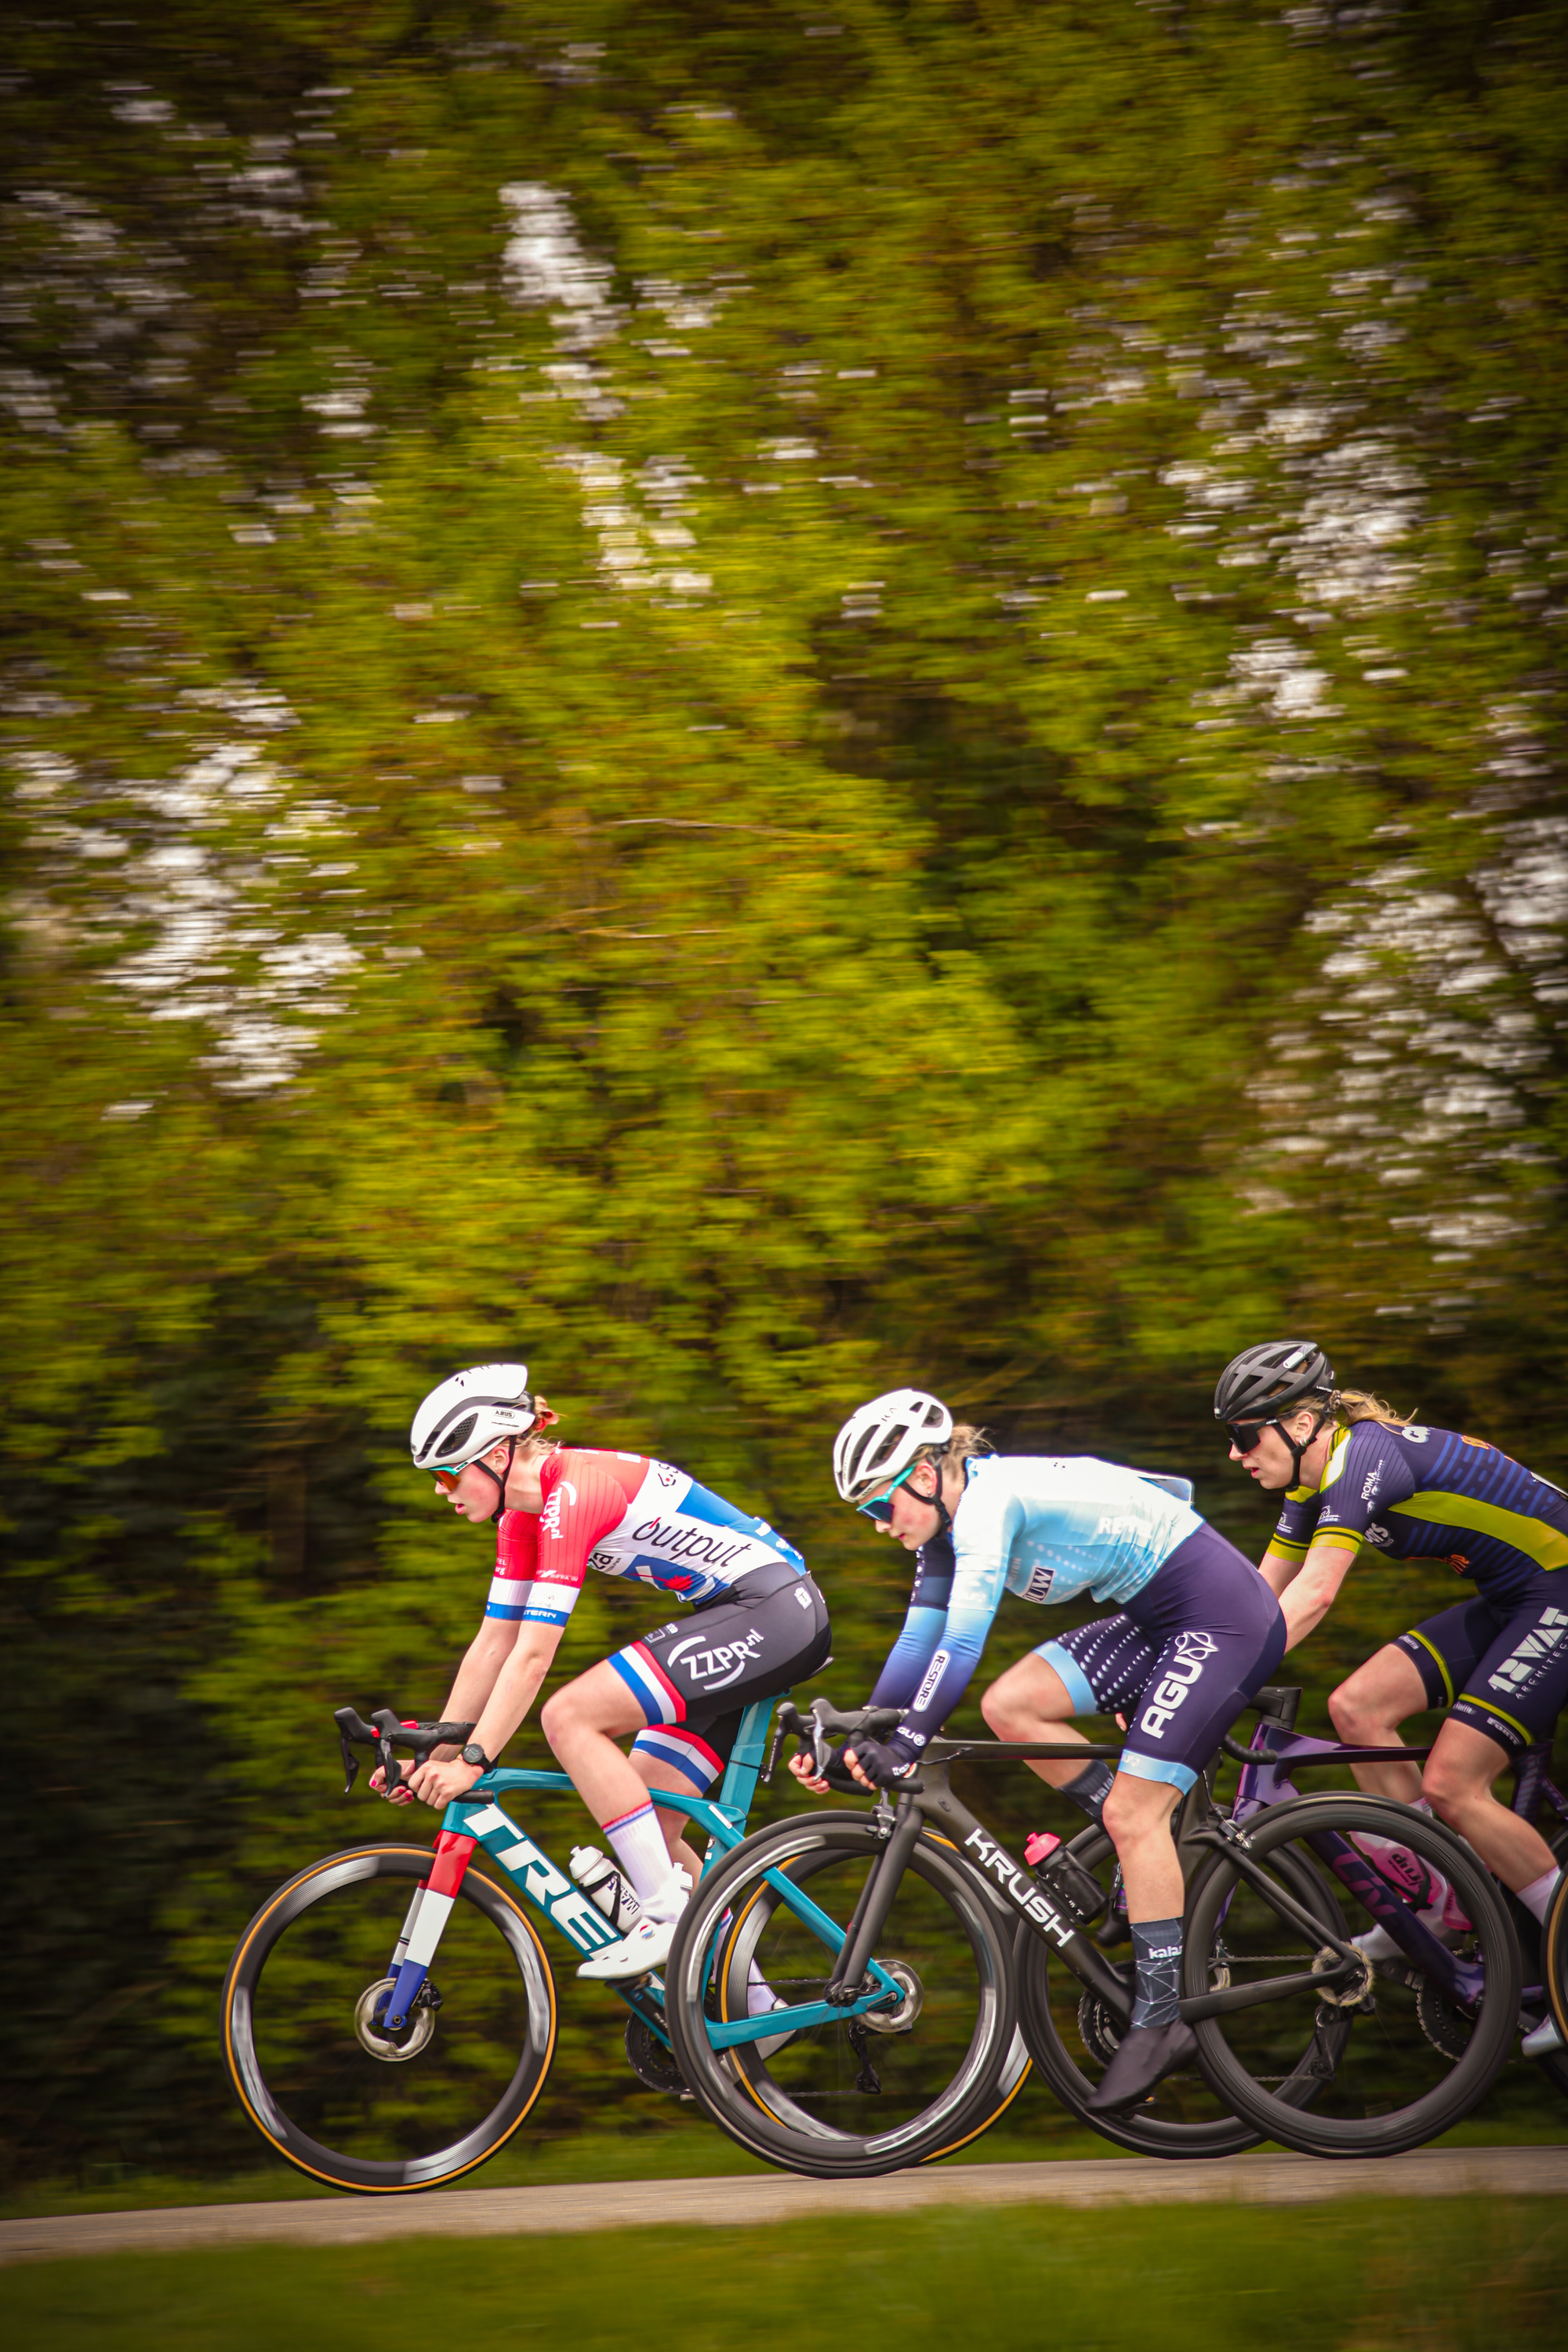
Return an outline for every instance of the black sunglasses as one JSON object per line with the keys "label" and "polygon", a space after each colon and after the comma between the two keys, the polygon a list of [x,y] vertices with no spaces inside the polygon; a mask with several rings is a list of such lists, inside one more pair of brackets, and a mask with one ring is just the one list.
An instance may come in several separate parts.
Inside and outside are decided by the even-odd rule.
{"label": "black sunglasses", "polygon": [[1237,1423],[1226,1422],[1224,1425],[1236,1450],[1244,1455],[1256,1449],[1265,1430],[1279,1426],[1277,1420],[1269,1420],[1250,1423]]}

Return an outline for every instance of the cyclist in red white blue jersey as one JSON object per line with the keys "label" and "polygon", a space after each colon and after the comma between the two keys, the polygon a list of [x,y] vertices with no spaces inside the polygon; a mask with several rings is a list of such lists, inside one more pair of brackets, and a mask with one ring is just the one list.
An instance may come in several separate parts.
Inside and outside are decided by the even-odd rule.
{"label": "cyclist in red white blue jersey", "polygon": [[980,1705],[999,1738],[1080,1742],[1069,1721],[1081,1714],[1125,1715],[1128,1732],[1119,1764],[1040,1761],[1031,1767],[1105,1825],[1122,1865],[1137,1972],[1131,2023],[1089,2105],[1107,2114],[1139,2103],[1163,2076],[1193,2062],[1196,2040],[1177,2011],[1184,1888],[1169,1820],[1248,1696],[1267,1682],[1285,1646],[1278,1602],[1248,1560],[1189,1507],[1190,1486],[1097,1459],[998,1456],[927,1391],[905,1388],[872,1401],[849,1418],[834,1447],[837,1492],[918,1557],[909,1616],[872,1693],[872,1705],[904,1707],[903,1721],[886,1741],[858,1738],[845,1760],[865,1786],[891,1786],[918,1768],[923,1748],[963,1696],[1005,1592],[1037,1604],[1109,1600],[1117,1612],[1046,1643],[990,1685]]}
{"label": "cyclist in red white blue jersey", "polygon": [[[1329,1711],[1341,1738],[1357,1745],[1394,1745],[1408,1717],[1436,1707],[1448,1710],[1426,1767],[1374,1764],[1355,1768],[1362,1786],[1406,1801],[1421,1801],[1462,1834],[1537,1919],[1544,1920],[1560,1873],[1540,1831],[1497,1800],[1492,1788],[1506,1761],[1551,1734],[1568,1696],[1568,1494],[1482,1439],[1415,1423],[1364,1391],[1340,1389],[1324,1353],[1310,1341],[1284,1340],[1250,1347],[1230,1363],[1216,1387],[1215,1412],[1230,1434],[1230,1454],[1264,1490],[1283,1495],[1281,1513],[1260,1569],[1279,1597],[1292,1647],[1322,1621],[1363,1546],[1386,1559],[1444,1561],[1476,1591],[1386,1644],[1331,1694]],[[1528,2055],[1562,2046],[1550,2022],[1525,2040]],[[1443,1925],[1444,1895],[1435,1889],[1424,1914],[1435,1927]]]}
{"label": "cyclist in red white blue jersey", "polygon": [[[413,1795],[439,1809],[464,1794],[496,1760],[524,1718],[549,1671],[589,1568],[691,1606],[692,1616],[659,1626],[556,1690],[541,1711],[542,1729],[607,1837],[642,1910],[628,1936],[584,1963],[578,1974],[616,1980],[661,1966],[700,1863],[682,1837],[683,1815],[653,1805],[650,1788],[703,1794],[721,1773],[745,1706],[815,1672],[831,1648],[826,1608],[799,1551],[764,1521],[745,1514],[671,1465],[633,1454],[567,1447],[543,1434],[558,1417],[529,1390],[526,1365],[489,1363],[455,1374],[426,1397],[414,1419],[410,1450],[461,1519],[497,1526],[497,1557],[487,1607],[443,1709],[445,1718],[474,1723],[473,1739],[460,1751],[440,1748],[407,1780]],[[635,1734],[629,1757],[618,1744]]]}

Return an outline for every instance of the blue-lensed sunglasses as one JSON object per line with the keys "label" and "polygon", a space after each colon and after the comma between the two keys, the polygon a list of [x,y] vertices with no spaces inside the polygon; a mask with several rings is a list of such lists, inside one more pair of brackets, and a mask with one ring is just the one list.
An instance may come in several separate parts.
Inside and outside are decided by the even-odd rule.
{"label": "blue-lensed sunglasses", "polygon": [[857,1507],[859,1512],[881,1525],[889,1524],[891,1516],[890,1498],[908,1480],[918,1464],[912,1463],[890,1483],[881,1495],[868,1500]]}

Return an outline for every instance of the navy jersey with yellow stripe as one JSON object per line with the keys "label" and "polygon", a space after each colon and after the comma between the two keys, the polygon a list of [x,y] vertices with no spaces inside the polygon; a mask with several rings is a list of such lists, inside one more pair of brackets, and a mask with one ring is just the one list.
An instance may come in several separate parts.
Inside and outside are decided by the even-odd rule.
{"label": "navy jersey with yellow stripe", "polygon": [[1293,1488],[1285,1500],[1271,1549],[1300,1559],[1316,1534],[1340,1528],[1394,1559],[1428,1558],[1445,1560],[1495,1602],[1522,1601],[1539,1589],[1542,1573],[1568,1567],[1568,1495],[1483,1441],[1417,1423],[1396,1428],[1362,1421],[1335,1439],[1320,1489]]}

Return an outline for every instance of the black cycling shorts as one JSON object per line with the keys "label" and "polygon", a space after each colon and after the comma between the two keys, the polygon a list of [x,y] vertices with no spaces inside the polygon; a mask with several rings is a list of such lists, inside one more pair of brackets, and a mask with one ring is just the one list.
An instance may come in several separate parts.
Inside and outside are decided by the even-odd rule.
{"label": "black cycling shorts", "polygon": [[1559,1713],[1568,1702],[1568,1573],[1544,1570],[1528,1601],[1498,1605],[1480,1595],[1447,1609],[1398,1637],[1395,1645],[1416,1664],[1431,1706],[1449,1708],[1452,1720],[1468,1723],[1515,1757],[1537,1741],[1550,1740]]}
{"label": "black cycling shorts", "polygon": [[625,1647],[607,1661],[637,1696],[649,1727],[634,1742],[634,1751],[671,1763],[702,1793],[721,1773],[745,1708],[758,1699],[783,1695],[826,1663],[832,1644],[827,1608],[813,1579],[782,1559],[777,1568],[763,1567],[679,1621],[662,1626]]}

